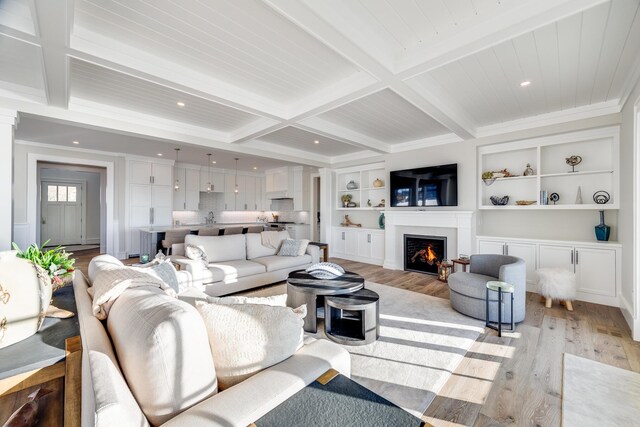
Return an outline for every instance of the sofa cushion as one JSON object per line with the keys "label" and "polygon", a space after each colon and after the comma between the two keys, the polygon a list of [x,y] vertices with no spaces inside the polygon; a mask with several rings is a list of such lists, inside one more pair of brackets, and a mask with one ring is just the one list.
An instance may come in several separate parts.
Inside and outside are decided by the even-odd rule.
{"label": "sofa cushion", "polygon": [[303,345],[303,319],[306,315],[306,304],[296,309],[258,304],[220,304],[197,301],[196,307],[203,318],[208,334],[210,346],[217,372],[220,390],[230,387],[265,369],[290,357]]}
{"label": "sofa cushion", "polygon": [[[486,297],[486,283],[489,281],[494,281],[499,280],[495,277],[479,274],[462,272],[458,272],[450,275],[448,279],[448,283],[450,290],[470,297],[484,300]],[[489,301],[497,301],[497,292],[489,292]]]}
{"label": "sofa cushion", "polygon": [[91,286],[96,277],[102,270],[116,269],[121,267],[125,265],[119,260],[111,255],[106,254],[102,254],[92,258],[89,264],[88,268],[89,286]]}
{"label": "sofa cushion", "polygon": [[208,268],[212,274],[213,279],[214,278],[222,277],[220,280],[214,280],[211,282],[219,281],[223,281],[227,282],[234,279],[253,275],[263,273],[267,271],[264,265],[253,261],[243,260],[233,260],[235,261],[230,261],[218,263],[209,263]]}
{"label": "sofa cushion", "polygon": [[191,244],[184,244],[184,256],[192,260],[201,261],[205,266],[209,263],[207,255],[204,250],[203,246],[198,246]]}
{"label": "sofa cushion", "polygon": [[260,304],[264,305],[286,307],[287,294],[264,297],[231,296],[221,297],[204,296],[206,300],[211,303],[222,304]]}
{"label": "sofa cushion", "polygon": [[187,235],[185,238],[185,245],[189,244],[201,247],[206,254],[209,262],[212,263],[236,260],[246,260],[246,238],[242,233],[237,235],[215,236],[207,236]]}
{"label": "sofa cushion", "polygon": [[217,392],[216,374],[208,342],[206,329],[198,312],[191,305],[151,288],[137,288],[125,291],[113,304],[107,322],[107,326],[121,367],[130,389],[150,423],[154,425],[161,424],[192,405]]}
{"label": "sofa cushion", "polygon": [[268,272],[295,267],[301,266],[312,263],[312,256],[307,254],[302,256],[279,256],[281,255],[268,256],[254,259],[253,261],[261,264],[265,266]]}
{"label": "sofa cushion", "polygon": [[246,235],[247,253],[247,259],[251,260],[260,257],[276,255],[281,242],[289,238],[289,233],[285,230],[278,232],[272,242],[275,247],[265,246],[262,242],[263,238],[261,233],[251,233]]}
{"label": "sofa cushion", "polygon": [[288,239],[282,242],[279,252],[278,250],[278,255],[283,256],[299,256],[303,255],[306,251],[307,247],[310,241],[306,239]]}

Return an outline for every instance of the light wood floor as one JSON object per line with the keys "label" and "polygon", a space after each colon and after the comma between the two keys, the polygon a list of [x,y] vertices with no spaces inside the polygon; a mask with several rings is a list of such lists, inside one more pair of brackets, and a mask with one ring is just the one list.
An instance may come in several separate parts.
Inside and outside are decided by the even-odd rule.
{"label": "light wood floor", "polygon": [[[424,415],[423,419],[436,426],[497,426],[506,425],[529,426],[559,426],[561,417],[562,369],[563,353],[569,353],[640,373],[640,343],[632,341],[629,329],[619,309],[611,307],[576,301],[573,313],[556,304],[547,310],[537,294],[527,293],[526,319],[518,325],[514,333],[503,333],[503,338],[498,338],[495,331],[489,329],[480,336]],[[407,272],[387,270],[376,266],[339,259],[331,259],[349,270],[362,275],[367,280],[437,297],[449,298],[448,287],[431,276]],[[86,272],[89,260],[98,253],[94,250],[75,254],[77,267]]]}

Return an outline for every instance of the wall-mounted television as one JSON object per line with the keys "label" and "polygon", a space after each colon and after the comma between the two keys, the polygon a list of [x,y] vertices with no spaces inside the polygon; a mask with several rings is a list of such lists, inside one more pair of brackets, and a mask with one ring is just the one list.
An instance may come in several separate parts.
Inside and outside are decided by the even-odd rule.
{"label": "wall-mounted television", "polygon": [[457,187],[457,164],[449,164],[394,171],[390,172],[390,207],[419,207],[442,206],[458,206]]}

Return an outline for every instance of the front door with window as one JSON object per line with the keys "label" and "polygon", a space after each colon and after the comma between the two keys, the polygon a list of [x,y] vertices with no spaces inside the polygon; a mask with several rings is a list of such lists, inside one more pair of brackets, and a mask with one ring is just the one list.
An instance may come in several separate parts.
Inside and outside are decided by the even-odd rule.
{"label": "front door with window", "polygon": [[82,226],[83,222],[82,213],[82,197],[83,185],[79,183],[42,182],[41,201],[42,199],[41,214],[42,218],[41,225],[41,242],[45,242],[49,240],[48,246],[82,244]]}

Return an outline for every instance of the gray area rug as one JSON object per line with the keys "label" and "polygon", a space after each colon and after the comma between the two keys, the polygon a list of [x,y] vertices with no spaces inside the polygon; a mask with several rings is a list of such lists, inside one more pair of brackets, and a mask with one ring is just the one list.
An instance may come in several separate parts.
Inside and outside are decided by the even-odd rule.
{"label": "gray area rug", "polygon": [[608,365],[588,359],[565,353],[564,358],[562,416],[562,426],[567,427],[578,426],[582,427],[593,426],[635,426],[640,425],[640,374]]}
{"label": "gray area rug", "polygon": [[[422,415],[459,364],[470,347],[484,330],[484,322],[469,318],[454,311],[447,300],[366,281],[365,287],[380,294],[380,339],[368,346],[344,346],[352,355],[352,378],[356,381],[418,417]],[[286,293],[286,286],[282,284],[244,294],[252,296],[266,296]],[[326,338],[320,323],[317,334],[311,335],[315,338]]]}

